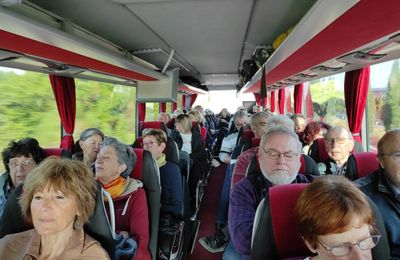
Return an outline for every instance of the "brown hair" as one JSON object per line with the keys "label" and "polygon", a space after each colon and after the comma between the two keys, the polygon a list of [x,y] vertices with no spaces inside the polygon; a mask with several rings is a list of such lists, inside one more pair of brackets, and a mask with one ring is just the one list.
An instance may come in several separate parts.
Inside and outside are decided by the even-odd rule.
{"label": "brown hair", "polygon": [[374,219],[373,214],[366,197],[357,187],[343,176],[332,176],[320,177],[306,187],[298,200],[295,209],[295,215],[297,227],[300,234],[312,247],[316,248],[318,236],[323,235],[345,232],[351,228],[352,220],[357,219],[360,221],[360,225],[367,224],[374,228]]}
{"label": "brown hair", "polygon": [[68,197],[72,196],[77,201],[78,209],[81,214],[80,218],[85,222],[86,222],[94,210],[96,201],[95,200],[97,186],[93,174],[87,166],[78,160],[74,160],[52,156],[46,159],[37,167],[31,171],[24,183],[23,189],[24,191],[20,198],[19,203],[21,207],[23,216],[27,219],[31,221],[31,212],[30,205],[35,192],[44,190],[49,185],[56,190],[60,190],[64,195]]}
{"label": "brown hair", "polygon": [[167,136],[165,132],[163,130],[150,128],[147,128],[143,130],[143,137],[149,136],[153,136],[155,137],[158,144],[165,143],[166,145],[167,141]]}

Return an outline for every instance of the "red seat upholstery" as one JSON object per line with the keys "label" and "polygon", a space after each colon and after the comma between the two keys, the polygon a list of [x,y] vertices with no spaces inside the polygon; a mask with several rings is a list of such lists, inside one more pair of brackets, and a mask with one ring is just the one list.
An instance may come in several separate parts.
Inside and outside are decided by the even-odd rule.
{"label": "red seat upholstery", "polygon": [[253,137],[254,139],[254,132],[251,130],[247,130],[249,129],[245,130],[244,130],[241,137],[241,142],[246,142],[244,141],[250,140],[248,141],[252,140]]}
{"label": "red seat upholstery", "polygon": [[378,161],[375,153],[371,152],[361,152],[359,153],[355,153],[350,156],[348,160],[345,175],[348,178],[352,180],[357,180],[355,179],[361,178],[370,174],[379,169],[379,161]]}
{"label": "red seat upholstery", "polygon": [[252,259],[279,259],[297,256],[308,256],[312,255],[297,232],[294,219],[294,209],[298,198],[307,184],[290,184],[277,186],[269,188],[269,200],[265,199],[259,206],[255,218],[253,230],[252,247]]}
{"label": "red seat upholstery", "polygon": [[251,139],[252,145],[252,147],[255,147],[260,145],[261,138],[258,138],[254,137]]}
{"label": "red seat upholstery", "polygon": [[158,234],[159,218],[161,198],[161,190],[159,172],[158,167],[150,152],[139,148],[133,148],[133,150],[137,156],[137,160],[135,165],[130,176],[131,177],[142,181],[146,194],[149,213],[150,234],[149,241],[149,247],[152,255],[154,259],[157,254],[157,246]]}
{"label": "red seat upholstery", "polygon": [[146,122],[140,122],[139,132],[139,136],[143,136],[142,135],[143,130],[147,128],[160,129],[167,133],[167,128],[163,122],[155,121],[148,121]]}

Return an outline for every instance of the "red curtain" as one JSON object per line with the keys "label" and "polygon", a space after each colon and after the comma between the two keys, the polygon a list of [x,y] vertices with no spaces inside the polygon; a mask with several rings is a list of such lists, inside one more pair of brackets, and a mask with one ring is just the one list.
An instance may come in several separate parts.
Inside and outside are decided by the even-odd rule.
{"label": "red curtain", "polygon": [[275,98],[275,91],[271,91],[271,112],[275,112],[275,103],[276,105]]}
{"label": "red curtain", "polygon": [[182,104],[181,107],[182,105],[182,109],[186,109],[186,95],[182,95]]}
{"label": "red curtain", "polygon": [[260,93],[253,93],[254,97],[255,97],[255,101],[257,105],[261,105],[261,102]]}
{"label": "red curtain", "polygon": [[350,131],[353,133],[354,139],[356,141],[361,142],[361,126],[364,113],[365,107],[367,100],[368,88],[369,84],[370,70],[369,66],[362,69],[346,72],[345,76],[344,89],[345,100],[346,110],[348,121]]}
{"label": "red curtain", "polygon": [[75,84],[73,78],[51,75],[49,76],[56,102],[60,118],[63,128],[63,136],[59,147],[71,151],[74,145],[73,133],[74,133],[76,110],[76,105]]}
{"label": "red curtain", "polygon": [[137,103],[138,119],[139,119],[138,126],[140,122],[144,122],[146,114],[146,103]]}
{"label": "red curtain", "polygon": [[294,113],[297,114],[302,114],[302,110],[303,92],[303,83],[300,84],[296,85],[295,84],[294,91]]}
{"label": "red curtain", "polygon": [[285,88],[280,88],[282,89],[279,89],[278,95],[279,111],[280,114],[284,114],[285,112]]}
{"label": "red curtain", "polygon": [[312,99],[311,95],[310,88],[311,87],[307,86],[307,92],[305,100],[306,104],[306,112],[307,118],[309,122],[313,120],[314,116],[313,108],[312,103]]}
{"label": "red curtain", "polygon": [[177,103],[176,102],[172,102],[172,112],[171,110],[172,114],[177,108]]}
{"label": "red curtain", "polygon": [[166,110],[166,103],[164,102],[160,102],[159,105],[159,112],[164,112],[165,114]]}
{"label": "red curtain", "polygon": [[192,107],[195,102],[197,98],[198,94],[192,94],[191,96],[190,103],[190,107]]}

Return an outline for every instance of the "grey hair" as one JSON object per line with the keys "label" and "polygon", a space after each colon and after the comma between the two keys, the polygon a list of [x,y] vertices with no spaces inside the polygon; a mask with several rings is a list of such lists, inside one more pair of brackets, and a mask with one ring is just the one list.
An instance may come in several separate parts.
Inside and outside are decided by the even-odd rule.
{"label": "grey hair", "polygon": [[100,129],[96,128],[89,128],[85,130],[80,134],[80,139],[81,141],[85,141],[87,139],[91,136],[96,134],[101,136],[104,141],[104,134]]}
{"label": "grey hair", "polygon": [[264,112],[258,112],[256,113],[251,116],[250,123],[251,126],[255,126],[255,124],[257,124],[260,120],[260,118],[264,118],[268,119],[270,116],[271,115]]}
{"label": "grey hair", "polygon": [[290,130],[284,126],[282,125],[278,125],[271,128],[262,136],[260,143],[259,149],[260,149],[264,148],[265,144],[270,137],[278,134],[285,135],[292,137],[295,141],[297,146],[297,152],[301,153],[302,149],[302,145],[300,141],[299,140],[298,136],[294,131]]}
{"label": "grey hair", "polygon": [[294,131],[294,127],[295,127],[293,120],[292,120],[288,117],[284,115],[273,115],[269,117],[267,123],[267,127],[266,132],[270,131],[273,127],[274,128],[278,126],[282,126],[285,127],[291,131],[295,132]]}
{"label": "grey hair", "polygon": [[109,146],[113,147],[115,149],[117,156],[119,165],[124,164],[128,167],[121,174],[121,176],[125,177],[125,178],[130,175],[137,160],[136,154],[131,149],[129,146],[122,143],[115,138],[113,137],[106,137],[103,143],[102,147]]}
{"label": "grey hair", "polygon": [[243,110],[238,110],[240,111],[235,112],[233,116],[233,121],[235,121],[240,118],[246,117],[246,118],[248,117],[248,113],[247,112]]}
{"label": "grey hair", "polygon": [[334,126],[329,129],[328,130],[326,134],[339,130],[345,130],[348,136],[348,138],[353,140],[353,136],[349,129],[341,126]]}

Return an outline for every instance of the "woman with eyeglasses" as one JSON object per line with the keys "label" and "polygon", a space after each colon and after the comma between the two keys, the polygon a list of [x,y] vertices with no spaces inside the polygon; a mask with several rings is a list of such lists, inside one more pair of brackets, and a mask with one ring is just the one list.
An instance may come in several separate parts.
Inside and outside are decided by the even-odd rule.
{"label": "woman with eyeglasses", "polygon": [[0,176],[0,217],[4,209],[5,203],[9,195],[14,188],[23,183],[28,175],[36,166],[38,164],[45,158],[45,155],[37,140],[33,138],[25,138],[18,141],[10,141],[9,146],[2,151],[3,163],[7,171]]}
{"label": "woman with eyeglasses", "polygon": [[147,260],[151,259],[150,251],[148,246],[149,242],[149,223],[147,201],[145,192],[143,188],[143,182],[129,177],[136,162],[136,157],[135,152],[131,151],[130,147],[119,142],[116,138],[106,137],[98,154],[95,162],[96,174],[97,179],[105,190],[111,195],[114,205],[115,212],[116,230],[120,234],[129,235],[129,237],[134,239],[137,244],[137,250],[134,260]]}
{"label": "woman with eyeglasses", "polygon": [[371,249],[377,245],[381,236],[377,230],[373,213],[366,197],[357,187],[343,176],[324,176],[317,179],[305,188],[300,197],[295,208],[295,213],[297,228],[299,233],[314,256],[307,258],[315,260],[322,259],[340,259],[344,260],[351,259],[372,259]]}

